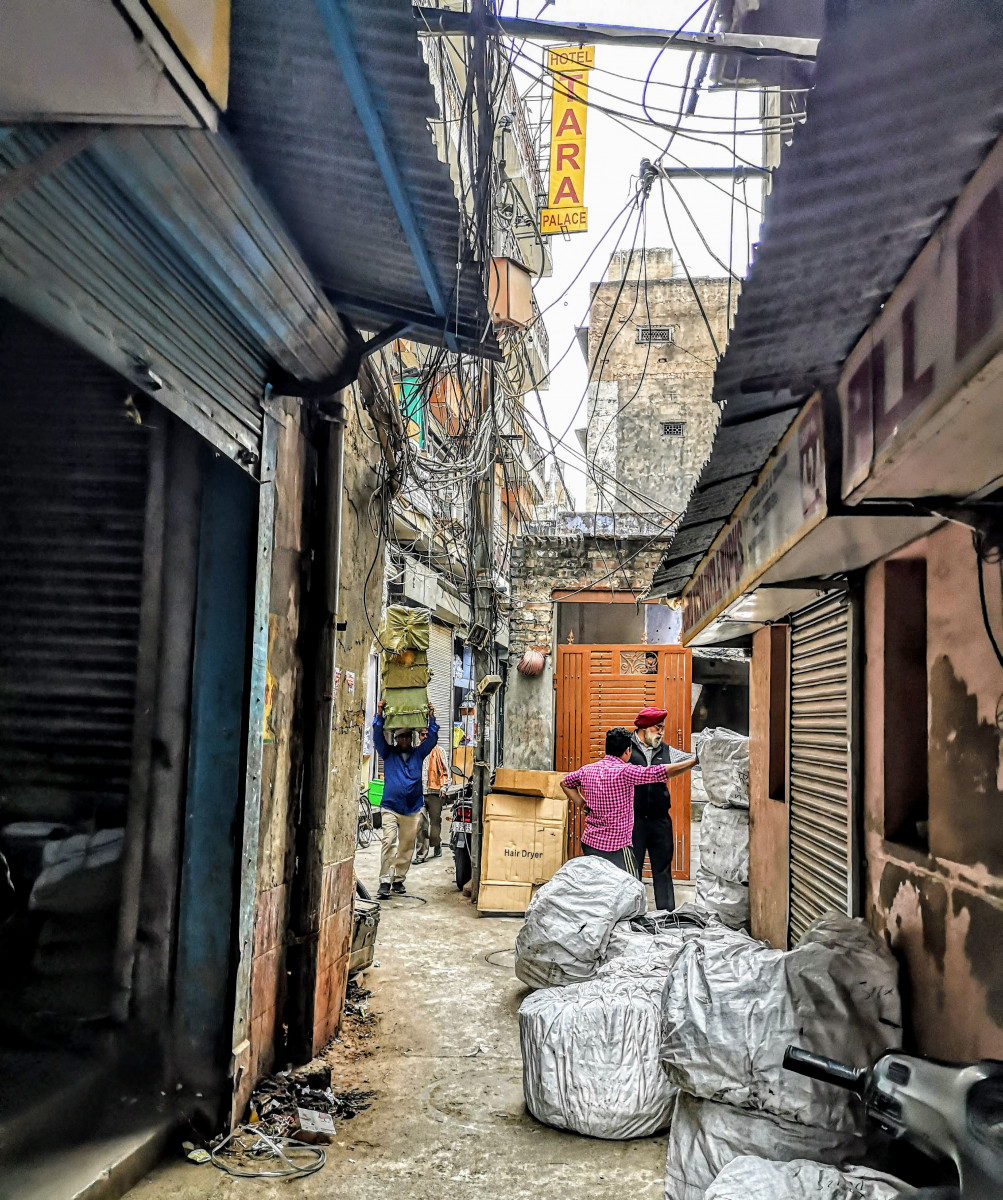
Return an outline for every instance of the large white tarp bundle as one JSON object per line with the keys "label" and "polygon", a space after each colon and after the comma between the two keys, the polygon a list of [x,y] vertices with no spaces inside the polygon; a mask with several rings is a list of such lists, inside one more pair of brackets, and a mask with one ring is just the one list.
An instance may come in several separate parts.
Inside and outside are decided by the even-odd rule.
{"label": "large white tarp bundle", "polygon": [[[700,806],[708,804],[708,797],[703,783],[702,772],[698,765],[690,770],[690,789],[691,807]],[[694,739],[694,752],[696,752],[695,737]]]}
{"label": "large white tarp bundle", "polygon": [[843,1166],[862,1157],[866,1150],[865,1140],[851,1133],[807,1126],[768,1115],[702,1099],[680,1092],[673,1108],[667,1145],[665,1188],[665,1200],[704,1200],[708,1189],[726,1166],[738,1157],[753,1155],[765,1159],[790,1162],[799,1159]]}
{"label": "large white tarp bundle", "polygon": [[769,1114],[798,1124],[847,1132],[857,1132],[863,1123],[859,1107],[849,1093],[783,1069],[785,1047],[793,1044],[854,1066],[867,1066],[882,1053],[901,1044],[901,1011],[895,959],[862,921],[832,914],[817,921],[794,951],[784,953],[757,942],[704,938],[683,944],[662,993],[662,1061],[671,1082],[691,1095]]}
{"label": "large white tarp bundle", "polygon": [[644,884],[605,859],[594,856],[582,856],[565,863],[531,900],[523,925],[516,938],[515,973],[520,980],[534,988],[545,988],[579,982],[590,978],[606,957],[611,934],[617,922],[644,914],[647,906]]}
{"label": "large white tarp bundle", "polygon": [[662,975],[653,974],[649,962],[624,957],[601,968],[596,977],[583,983],[529,993],[519,1011],[525,1101],[530,1114],[546,1124],[596,1138],[627,1139],[652,1135],[667,1127],[675,1094],[659,1064],[658,1051]]}
{"label": "large white tarp bundle", "polygon": [[732,884],[747,884],[749,877],[749,810],[745,808],[725,807],[717,805],[707,805],[702,820],[700,838],[700,868],[709,874]]}
{"label": "large white tarp bundle", "polygon": [[659,963],[666,950],[676,951],[687,938],[700,935],[708,923],[709,918],[690,905],[685,905],[672,912],[664,912],[657,910],[639,917],[618,922],[611,933],[606,954],[606,962],[625,956],[650,958]]}
{"label": "large white tarp bundle", "polygon": [[720,877],[705,868],[702,857],[696,871],[694,905],[700,911],[717,918],[725,924],[737,929],[748,925],[750,915],[749,888],[747,883],[734,883]]}
{"label": "large white tarp bundle", "polygon": [[756,1157],[739,1157],[725,1167],[705,1193],[704,1200],[892,1200],[915,1193],[911,1186],[889,1175],[863,1167],[839,1168],[805,1160],[779,1163]]}
{"label": "large white tarp bundle", "polygon": [[749,738],[726,728],[714,728],[705,730],[694,736],[692,742],[697,754],[702,775],[702,781],[709,801],[713,804],[749,808]]}

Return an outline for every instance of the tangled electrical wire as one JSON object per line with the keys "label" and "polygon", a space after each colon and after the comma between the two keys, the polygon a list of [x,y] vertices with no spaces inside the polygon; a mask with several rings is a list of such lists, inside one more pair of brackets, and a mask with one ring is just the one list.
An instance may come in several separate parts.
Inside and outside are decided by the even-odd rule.
{"label": "tangled electrical wire", "polygon": [[[490,567],[506,570],[514,531],[530,510],[527,498],[539,493],[538,473],[548,459],[565,494],[561,460],[581,466],[594,488],[596,528],[604,511],[609,514],[616,549],[618,515],[636,519],[636,528],[654,532],[641,550],[671,529],[679,516],[641,488],[616,476],[616,463],[603,448],[609,429],[641,392],[641,381],[616,407],[583,453],[566,441],[582,407],[601,383],[614,345],[642,303],[645,323],[650,324],[646,245],[646,204],[656,182],[669,236],[704,323],[716,359],[722,345],[670,225],[666,194],[671,194],[728,281],[728,312],[737,275],[732,260],[735,209],[745,211],[747,245],[752,212],[745,186],[723,188],[671,152],[675,138],[726,149],[736,164],[757,166],[738,152],[739,137],[789,131],[798,118],[795,111],[776,118],[739,116],[737,98],[733,117],[694,120],[708,55],[690,55],[682,85],[653,80],[660,50],[643,80],[596,67],[604,83],[591,84],[588,106],[650,142],[658,152],[566,288],[522,330],[496,331],[504,359],[493,386],[478,358],[433,347],[393,344],[371,363],[365,407],[384,416],[376,432],[384,451],[368,516],[378,544],[366,578],[366,598],[382,554],[393,580],[412,559],[438,571],[461,593],[473,595],[476,579],[472,513],[485,483],[497,483],[503,494],[494,511],[502,517]],[[420,39],[439,105],[444,154],[451,166],[458,197],[457,280],[470,264],[486,275],[500,226],[517,242],[532,233],[539,280],[548,254],[525,196],[494,152],[484,163],[485,119],[492,148],[504,113],[522,102],[514,78],[541,90],[537,172],[542,152],[544,81],[553,80],[518,40],[466,37]],[[540,377],[533,364],[532,341],[545,313],[570,291],[615,230],[615,247],[627,260],[589,366],[585,388],[566,428],[556,437],[547,421],[539,390],[576,345],[574,338]],[[731,224],[727,261],[715,252],[677,185],[657,170],[663,161],[679,163],[730,198]],[[642,87],[640,101],[626,99],[604,81],[622,79]],[[640,235],[640,267],[632,282],[627,318],[618,305],[627,286]],[[679,89],[679,103],[672,108],[656,103],[655,92],[667,88]],[[604,578],[623,575],[629,559],[609,565]],[[728,120],[730,145],[718,136],[713,122]],[[458,281],[451,291],[449,324],[460,303]],[[669,134],[665,143],[644,138],[643,127]],[[679,351],[714,366],[691,346],[677,345]],[[601,289],[593,289],[583,321],[588,320]],[[709,8],[703,0],[682,26]],[[528,395],[534,394],[540,416],[529,411]],[[367,601],[367,617],[375,635],[375,621]],[[715,6],[711,4],[703,23],[708,27]],[[611,334],[614,313],[623,319]],[[649,341],[641,377],[647,374]]]}

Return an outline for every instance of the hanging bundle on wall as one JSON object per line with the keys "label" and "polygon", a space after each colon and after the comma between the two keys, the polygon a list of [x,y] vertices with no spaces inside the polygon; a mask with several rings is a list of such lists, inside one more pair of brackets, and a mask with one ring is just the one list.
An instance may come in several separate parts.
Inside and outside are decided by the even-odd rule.
{"label": "hanging bundle on wall", "polygon": [[545,665],[545,653],[535,649],[529,649],[522,655],[517,664],[516,670],[524,676],[535,677],[540,675]]}

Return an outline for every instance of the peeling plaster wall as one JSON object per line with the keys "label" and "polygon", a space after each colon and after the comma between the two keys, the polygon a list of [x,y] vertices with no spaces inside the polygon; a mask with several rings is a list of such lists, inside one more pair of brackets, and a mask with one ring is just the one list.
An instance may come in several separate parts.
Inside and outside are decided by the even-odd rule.
{"label": "peeling plaster wall", "polygon": [[[323,888],[313,1043],[319,1048],[336,1033],[341,1020],[351,942],[354,893],[354,867],[363,731],[365,719],[369,658],[373,637],[367,616],[377,625],[381,608],[383,584],[383,557],[369,519],[369,504],[377,484],[378,447],[372,425],[360,406],[348,403],[345,437],[339,620],[347,626],[337,634],[337,664],[342,672],[334,696],[327,821],[323,860]],[[354,673],[354,690],[350,690],[348,675]],[[369,571],[377,555],[376,567]]]}
{"label": "peeling plaster wall", "polygon": [[[241,1096],[282,1058],[282,1024],[286,993],[286,943],[294,875],[296,810],[303,766],[303,667],[300,642],[300,616],[306,556],[304,498],[314,455],[301,428],[302,408],[300,401],[283,401],[276,470],[276,509],[271,588],[265,743],[263,749],[259,881],[251,980],[252,1006],[250,1065],[241,1083]],[[378,545],[366,514],[376,480],[377,446],[365,435],[374,433],[360,407],[347,404],[342,533],[340,618],[347,626],[338,635],[337,654],[342,673],[334,704],[327,821],[324,836],[322,893],[314,1029],[314,1044],[322,1044],[337,1032],[345,992],[352,923],[357,796],[371,634],[363,606],[363,587]],[[366,598],[370,615],[379,614],[383,583],[382,557],[370,577]],[[355,693],[350,695],[345,675],[355,672]]]}
{"label": "peeling plaster wall", "polygon": [[[884,839],[884,663],[884,563],[868,570],[865,597],[865,841],[867,860],[867,911],[873,926],[885,935],[905,966],[903,991],[912,1023],[911,1036],[921,1052],[949,1059],[1003,1057],[1003,793],[1003,755],[998,715],[1003,698],[1003,674],[984,631],[971,535],[961,526],[948,525],[893,556],[927,558],[927,642],[929,758],[929,854]],[[999,571],[987,571],[987,600],[998,620],[1001,607]]]}
{"label": "peeling plaster wall", "polygon": [[[586,454],[628,486],[617,488],[614,511],[683,511],[701,468],[709,456],[720,413],[710,397],[716,356],[710,336],[688,280],[671,277],[671,252],[662,250],[648,250],[646,272],[640,272],[641,256],[635,254],[628,280],[617,300],[622,263],[614,259],[608,280],[596,285],[589,326],[589,361],[598,364],[590,393]],[[725,346],[728,326],[728,280],[703,278],[693,280],[719,347]],[[675,341],[665,344],[638,343],[639,327],[673,325]],[[681,437],[662,435],[661,422],[685,422],[685,433]],[[596,490],[590,483],[588,508],[596,512]],[[732,304],[737,300],[737,288],[732,287]],[[606,512],[611,510],[611,500],[605,497]]]}
{"label": "peeling plaster wall", "polygon": [[262,768],[258,892],[251,977],[251,1053],[248,1071],[241,1088],[248,1093],[256,1078],[271,1071],[281,1054],[283,1009],[286,997],[286,942],[294,867],[294,818],[297,788],[303,765],[303,667],[298,647],[302,593],[304,489],[311,453],[300,426],[300,403],[288,400],[283,403],[276,464],[276,508],[273,547],[266,691],[266,713]]}

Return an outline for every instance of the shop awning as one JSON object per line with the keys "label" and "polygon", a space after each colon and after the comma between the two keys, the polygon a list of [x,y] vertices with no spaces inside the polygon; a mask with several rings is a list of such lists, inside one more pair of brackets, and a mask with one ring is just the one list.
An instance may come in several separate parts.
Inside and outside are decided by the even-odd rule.
{"label": "shop awning", "polygon": [[984,158],[1003,127],[1003,9],[974,0],[893,2],[876,5],[847,0],[833,8],[822,43],[805,125],[798,130],[777,171],[757,254],[741,294],[729,346],[715,373],[714,398],[722,407],[722,421],[714,448],[674,538],[653,579],[651,596],[677,596],[810,392],[836,383],[843,363]]}
{"label": "shop awning", "polygon": [[437,154],[430,123],[441,119],[408,0],[245,0],[232,8],[230,99],[224,122],[258,183],[277,210],[332,303],[362,329],[379,330],[394,322],[406,325],[408,337],[494,357],[500,354],[490,326],[481,276],[462,231],[465,221],[449,169]]}

